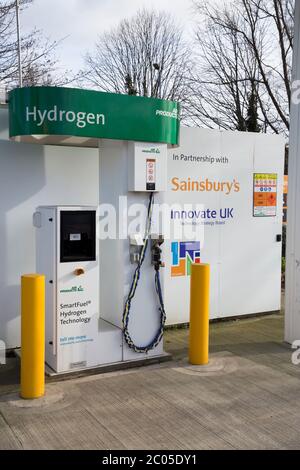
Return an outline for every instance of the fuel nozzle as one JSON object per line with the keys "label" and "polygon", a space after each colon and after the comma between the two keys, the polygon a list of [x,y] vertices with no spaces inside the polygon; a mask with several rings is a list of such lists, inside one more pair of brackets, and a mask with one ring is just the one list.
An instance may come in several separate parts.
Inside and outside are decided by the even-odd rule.
{"label": "fuel nozzle", "polygon": [[155,271],[159,271],[160,268],[165,266],[165,265],[162,261],[162,251],[161,246],[164,242],[164,239],[162,235],[157,235],[159,236],[154,236],[151,240],[152,265],[154,266]]}

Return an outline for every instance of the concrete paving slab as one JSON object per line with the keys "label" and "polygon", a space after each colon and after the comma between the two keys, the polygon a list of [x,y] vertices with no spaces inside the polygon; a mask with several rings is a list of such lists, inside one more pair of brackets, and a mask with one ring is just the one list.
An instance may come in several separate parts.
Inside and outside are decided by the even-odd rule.
{"label": "concrete paving slab", "polygon": [[17,437],[13,432],[10,425],[9,425],[1,414],[0,415],[0,450],[9,450],[22,449],[23,447],[20,441],[18,441]]}
{"label": "concrete paving slab", "polygon": [[211,325],[211,362],[206,368],[190,366],[187,361],[188,330],[173,330],[165,332],[167,351],[173,354],[173,361],[142,368],[112,372],[102,375],[81,377],[57,383],[47,383],[47,396],[39,401],[20,401],[16,390],[7,394],[7,382],[5,386],[6,393],[0,397],[0,449],[9,449],[209,449],[300,449],[300,409],[298,403],[300,388],[300,367],[291,364],[291,349],[282,342],[283,317],[278,315],[256,319],[250,319]]}

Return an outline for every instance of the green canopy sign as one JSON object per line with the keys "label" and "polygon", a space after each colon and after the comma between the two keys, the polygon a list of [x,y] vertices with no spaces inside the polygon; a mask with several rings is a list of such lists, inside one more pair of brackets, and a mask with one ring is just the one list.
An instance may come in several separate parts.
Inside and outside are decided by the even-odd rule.
{"label": "green canopy sign", "polygon": [[55,87],[27,87],[12,90],[9,95],[9,130],[11,139],[19,141],[35,142],[59,145],[79,145],[96,146],[97,139],[107,139],[137,141],[165,143],[172,145],[177,145],[179,136],[179,103],[158,99],[124,95],[71,88]]}

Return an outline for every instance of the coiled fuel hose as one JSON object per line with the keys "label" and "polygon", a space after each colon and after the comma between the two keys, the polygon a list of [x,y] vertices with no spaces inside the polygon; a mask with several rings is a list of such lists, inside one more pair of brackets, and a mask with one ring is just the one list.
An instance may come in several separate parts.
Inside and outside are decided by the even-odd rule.
{"label": "coiled fuel hose", "polygon": [[126,343],[131,349],[138,353],[146,353],[156,347],[160,342],[162,338],[166,317],[161,286],[159,270],[159,265],[155,265],[155,287],[159,302],[160,326],[154,337],[148,345],[144,346],[136,345],[131,338],[128,327],[129,323],[131,303],[136,291],[141,274],[142,267],[148,247],[151,228],[154,199],[154,192],[150,193],[147,215],[146,227],[144,241],[143,245],[140,252],[138,264],[135,270],[129,293],[124,307],[123,316],[123,332]]}

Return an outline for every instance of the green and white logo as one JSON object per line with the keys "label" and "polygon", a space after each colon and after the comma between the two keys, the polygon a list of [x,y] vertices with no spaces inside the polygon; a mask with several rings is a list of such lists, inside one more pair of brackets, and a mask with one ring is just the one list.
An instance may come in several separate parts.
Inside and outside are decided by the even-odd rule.
{"label": "green and white logo", "polygon": [[79,286],[73,286],[70,288],[66,289],[62,289],[61,288],[60,293],[66,293],[83,292],[84,290],[84,289],[81,285]]}
{"label": "green and white logo", "polygon": [[142,153],[150,154],[154,155],[152,154],[159,154],[161,153],[159,148],[153,148],[149,149],[144,149],[143,148]]}
{"label": "green and white logo", "polygon": [[167,117],[174,119],[179,119],[179,114],[178,109],[177,107],[173,107],[175,108],[171,111],[165,110],[156,110],[156,116],[160,116]]}

